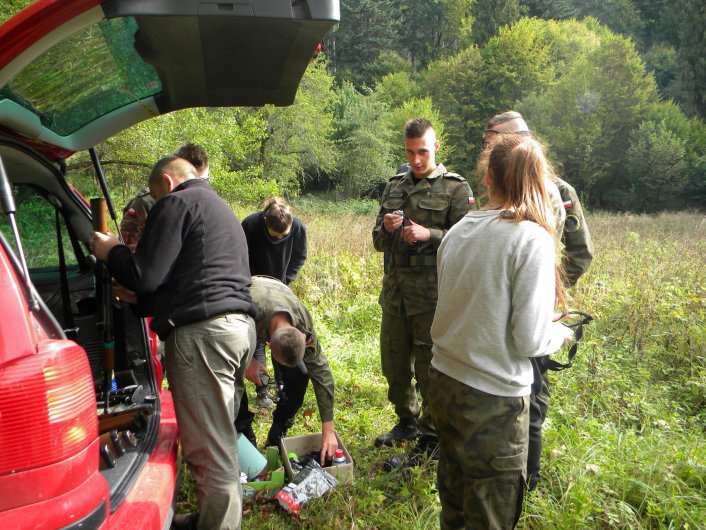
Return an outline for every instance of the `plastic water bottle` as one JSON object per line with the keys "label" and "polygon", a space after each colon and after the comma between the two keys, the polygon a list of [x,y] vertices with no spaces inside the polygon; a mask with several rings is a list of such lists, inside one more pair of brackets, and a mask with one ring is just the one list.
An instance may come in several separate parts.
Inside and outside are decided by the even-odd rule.
{"label": "plastic water bottle", "polygon": [[342,449],[338,448],[335,452],[334,456],[332,459],[332,464],[334,465],[338,465],[345,464],[346,462],[346,458]]}

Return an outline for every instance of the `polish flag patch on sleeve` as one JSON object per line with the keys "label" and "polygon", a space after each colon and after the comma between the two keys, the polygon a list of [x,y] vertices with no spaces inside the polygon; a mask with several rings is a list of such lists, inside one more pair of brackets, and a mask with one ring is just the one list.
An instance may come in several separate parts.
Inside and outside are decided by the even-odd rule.
{"label": "polish flag patch on sleeve", "polygon": [[468,204],[475,204],[476,202],[475,198],[472,196],[468,196]]}
{"label": "polish flag patch on sleeve", "polygon": [[573,207],[573,201],[569,199],[570,200],[564,201],[563,205],[565,209],[568,209]]}

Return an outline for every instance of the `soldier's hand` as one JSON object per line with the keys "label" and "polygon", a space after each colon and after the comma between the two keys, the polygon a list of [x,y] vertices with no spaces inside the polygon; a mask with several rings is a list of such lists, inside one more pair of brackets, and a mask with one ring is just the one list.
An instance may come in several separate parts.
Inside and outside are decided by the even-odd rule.
{"label": "soldier's hand", "polygon": [[323,468],[326,458],[333,458],[338,447],[333,421],[328,422],[323,422],[322,426],[321,458],[320,463]]}
{"label": "soldier's hand", "polygon": [[403,221],[403,216],[393,213],[389,213],[384,215],[383,222],[383,226],[386,232],[393,232],[402,225]]}
{"label": "soldier's hand", "polygon": [[407,244],[412,245],[416,242],[425,242],[430,240],[431,236],[431,230],[414,222],[410,218],[409,225],[403,228],[402,235],[403,239]]}

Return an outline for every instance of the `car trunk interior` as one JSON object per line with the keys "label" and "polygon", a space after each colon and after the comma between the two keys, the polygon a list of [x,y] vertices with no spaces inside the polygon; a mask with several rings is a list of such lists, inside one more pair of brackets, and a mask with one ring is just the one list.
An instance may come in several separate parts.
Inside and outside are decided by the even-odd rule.
{"label": "car trunk interior", "polygon": [[[0,156],[11,183],[15,201],[17,225],[32,281],[38,293],[67,338],[72,338],[86,350],[94,382],[97,402],[96,414],[101,440],[100,468],[110,486],[112,511],[119,506],[138,470],[147,458],[156,439],[160,409],[148,337],[143,321],[135,316],[128,305],[112,300],[102,303],[96,265],[86,246],[92,228],[89,208],[69,187],[56,166],[51,165],[40,155],[13,141],[0,137]],[[104,326],[106,310],[112,319],[114,343],[114,369],[108,378],[103,377],[106,364]],[[1,216],[0,227],[16,255],[17,250],[6,216]],[[57,231],[57,221],[61,235],[60,240]]]}

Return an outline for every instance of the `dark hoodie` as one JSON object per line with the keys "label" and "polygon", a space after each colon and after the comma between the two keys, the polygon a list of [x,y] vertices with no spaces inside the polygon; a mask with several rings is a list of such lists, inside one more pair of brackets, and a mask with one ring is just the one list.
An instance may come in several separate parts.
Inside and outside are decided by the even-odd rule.
{"label": "dark hoodie", "polygon": [[279,240],[270,236],[267,231],[264,219],[265,215],[262,211],[251,214],[243,220],[242,225],[248,246],[250,271],[252,275],[265,275],[275,278],[288,285],[296,278],[307,257],[307,239],[305,226],[297,217],[293,217],[292,227],[289,233]]}

